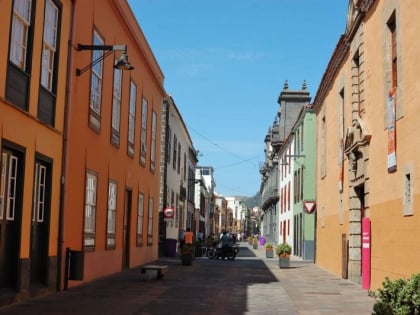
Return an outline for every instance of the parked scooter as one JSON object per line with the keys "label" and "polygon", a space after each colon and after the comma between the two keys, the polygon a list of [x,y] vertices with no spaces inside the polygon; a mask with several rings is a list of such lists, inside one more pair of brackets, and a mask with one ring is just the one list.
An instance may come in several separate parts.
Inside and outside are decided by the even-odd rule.
{"label": "parked scooter", "polygon": [[227,245],[226,245],[222,247],[218,245],[207,250],[207,255],[209,259],[222,259],[226,258],[229,260],[234,260],[239,249],[237,246]]}

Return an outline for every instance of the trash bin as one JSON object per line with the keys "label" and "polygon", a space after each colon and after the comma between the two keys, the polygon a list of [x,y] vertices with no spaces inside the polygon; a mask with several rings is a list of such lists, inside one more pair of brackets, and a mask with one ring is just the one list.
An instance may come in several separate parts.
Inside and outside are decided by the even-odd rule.
{"label": "trash bin", "polygon": [[175,257],[176,255],[176,250],[177,240],[175,239],[171,239],[167,238],[165,242],[166,248],[166,256],[169,257]]}
{"label": "trash bin", "polygon": [[79,281],[83,280],[84,260],[84,252],[82,251],[70,250],[70,265],[69,280],[79,280]]}

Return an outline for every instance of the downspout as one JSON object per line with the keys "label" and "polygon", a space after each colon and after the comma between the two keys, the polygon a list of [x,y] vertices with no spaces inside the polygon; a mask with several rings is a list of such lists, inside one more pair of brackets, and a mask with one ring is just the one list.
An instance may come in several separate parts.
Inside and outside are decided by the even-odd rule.
{"label": "downspout", "polygon": [[63,263],[67,260],[63,259],[63,255],[65,252],[63,248],[64,242],[64,224],[65,200],[66,186],[67,154],[68,141],[69,109],[71,90],[71,81],[73,76],[71,72],[72,68],[73,54],[72,56],[73,48],[72,46],[74,33],[74,21],[76,0],[71,0],[70,26],[69,37],[67,47],[67,62],[66,85],[64,109],[63,139],[62,154],[61,176],[60,195],[59,215],[58,238],[57,263],[57,281],[56,288],[58,292],[62,290],[63,271],[68,269],[63,267]]}

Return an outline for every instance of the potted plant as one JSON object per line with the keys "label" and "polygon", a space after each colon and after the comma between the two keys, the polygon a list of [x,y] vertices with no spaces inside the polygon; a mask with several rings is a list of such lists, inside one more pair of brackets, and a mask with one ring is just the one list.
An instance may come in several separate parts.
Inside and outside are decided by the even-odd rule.
{"label": "potted plant", "polygon": [[274,256],[274,250],[273,243],[269,242],[265,244],[266,254],[266,258],[273,258]]}
{"label": "potted plant", "polygon": [[279,267],[281,268],[285,268],[290,267],[290,257],[292,249],[292,247],[288,244],[286,242],[282,242],[284,243],[278,245],[276,248],[276,253],[279,257]]}
{"label": "potted plant", "polygon": [[265,236],[261,236],[260,238],[259,236],[259,245],[264,246],[266,241],[264,237]]}
{"label": "potted plant", "polygon": [[182,261],[182,265],[192,265],[193,260],[194,256],[194,246],[190,244],[185,244],[183,247],[181,255]]}
{"label": "potted plant", "polygon": [[251,245],[252,245],[253,241],[253,239],[250,235],[249,237],[247,237],[248,244]]}
{"label": "potted plant", "polygon": [[258,238],[256,237],[254,237],[252,243],[253,249],[258,249]]}

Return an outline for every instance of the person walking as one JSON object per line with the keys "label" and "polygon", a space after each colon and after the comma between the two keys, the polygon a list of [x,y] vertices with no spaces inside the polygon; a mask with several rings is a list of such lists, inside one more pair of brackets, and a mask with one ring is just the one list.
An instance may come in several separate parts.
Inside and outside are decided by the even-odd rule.
{"label": "person walking", "polygon": [[187,230],[184,235],[185,244],[191,245],[193,244],[193,240],[194,238],[193,233],[190,228],[187,228]]}
{"label": "person walking", "polygon": [[195,259],[195,247],[193,245],[194,237],[193,233],[190,228],[187,228],[187,229],[184,236],[185,238],[185,244],[186,248],[190,247],[193,253],[193,259]]}
{"label": "person walking", "polygon": [[182,254],[182,250],[185,243],[185,233],[184,229],[180,229],[179,234],[180,251]]}

